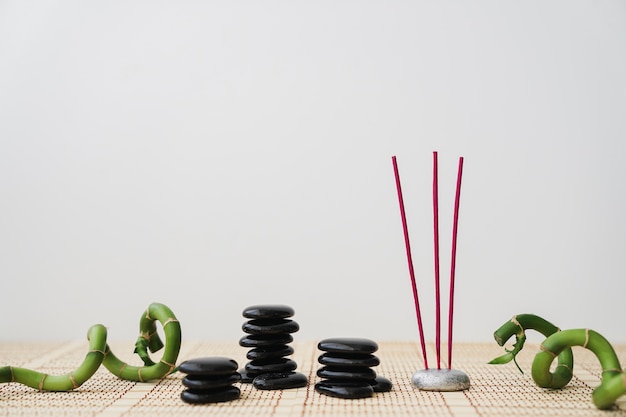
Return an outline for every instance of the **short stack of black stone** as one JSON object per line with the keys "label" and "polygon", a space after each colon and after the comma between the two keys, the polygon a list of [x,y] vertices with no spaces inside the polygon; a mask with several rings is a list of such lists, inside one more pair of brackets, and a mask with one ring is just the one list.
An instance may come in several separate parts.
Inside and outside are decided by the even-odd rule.
{"label": "short stack of black stone", "polygon": [[297,388],[307,386],[308,380],[304,374],[295,371],[298,363],[285,357],[294,353],[293,347],[287,345],[293,341],[292,333],[299,331],[298,323],[290,319],[294,314],[293,308],[285,305],[257,305],[246,308],[243,312],[243,317],[250,319],[242,325],[242,330],[247,334],[239,340],[240,347],[253,348],[245,355],[250,360],[240,372],[244,383],[252,383],[255,388],[267,390]]}
{"label": "short stack of black stone", "polygon": [[198,404],[214,403],[230,401],[240,398],[240,388],[231,385],[241,380],[241,375],[237,372],[238,366],[237,362],[233,359],[222,357],[205,357],[185,361],[180,364],[179,370],[188,375],[182,379],[182,384],[187,388],[181,394],[181,399],[187,403]]}
{"label": "short stack of black stone", "polygon": [[329,338],[318,342],[318,349],[325,352],[319,356],[318,362],[323,365],[317,372],[317,376],[324,379],[315,385],[316,391],[322,394],[334,397],[349,399],[354,399],[371,397],[376,392],[386,392],[392,390],[392,382],[388,379],[377,375],[372,368],[380,364],[379,358],[372,354],[378,350],[378,344],[370,339],[354,338]]}

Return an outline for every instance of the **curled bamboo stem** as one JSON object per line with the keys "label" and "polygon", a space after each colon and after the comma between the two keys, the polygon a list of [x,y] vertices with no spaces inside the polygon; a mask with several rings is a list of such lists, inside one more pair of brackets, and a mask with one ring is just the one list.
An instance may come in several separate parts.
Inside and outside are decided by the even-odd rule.
{"label": "curled bamboo stem", "polygon": [[598,409],[609,409],[619,397],[626,393],[625,376],[613,347],[601,334],[589,329],[570,329],[554,334],[547,338],[541,345],[541,350],[536,354],[532,366],[532,378],[538,386],[551,389],[553,376],[550,372],[550,367],[556,354],[573,346],[581,346],[593,352],[601,364],[603,372],[600,386],[595,389],[592,394],[592,400]]}
{"label": "curled bamboo stem", "polygon": [[[144,366],[131,366],[117,358],[107,346],[103,364],[111,373],[123,379],[142,382],[162,378],[176,371],[176,362],[181,344],[181,331],[180,324],[170,309],[162,304],[152,303],[142,316],[140,320],[140,334],[136,342],[135,351],[144,362]],[[165,336],[165,348],[162,358],[156,363],[151,360],[147,351],[155,352],[161,349],[164,345],[157,332],[156,321],[161,323]]]}
{"label": "curled bamboo stem", "polygon": [[87,335],[89,342],[89,351],[81,365],[75,371],[62,375],[51,375],[23,368],[17,367],[7,366],[0,368],[0,383],[9,382],[17,382],[42,391],[69,391],[77,388],[92,376],[97,370],[102,362],[105,353],[107,332],[106,328],[100,324],[96,324],[89,328]]}
{"label": "curled bamboo stem", "polygon": [[[597,357],[602,367],[602,377],[601,384],[592,392],[592,401],[598,409],[606,409],[611,408],[618,398],[626,393],[626,375],[622,370],[620,363],[612,346],[601,334],[589,329],[574,329],[562,331],[555,326],[540,317],[529,314],[516,315],[508,322],[502,325],[494,334],[497,343],[502,347],[511,336],[516,335],[516,342],[512,350],[507,350],[506,354],[490,361],[491,364],[501,364],[515,361],[515,357],[523,347],[525,340],[525,330],[533,329],[542,333],[547,338],[540,344],[540,351],[536,354],[532,364],[531,372],[534,383],[543,388],[559,389],[563,387],[572,379],[573,362],[572,346],[580,346],[589,350]],[[558,363],[553,372],[550,371],[552,363],[558,357]]]}
{"label": "curled bamboo stem", "polygon": [[[145,364],[141,367],[131,366],[118,359],[111,351],[107,343],[107,328],[100,324],[92,325],[88,331],[89,350],[83,362],[75,371],[61,375],[51,375],[24,368],[9,366],[0,367],[0,383],[15,382],[43,391],[70,391],[78,388],[94,374],[102,364],[114,374],[122,379],[134,381],[147,381],[162,378],[176,371],[176,364],[181,344],[181,331],[180,324],[171,310],[163,304],[152,303],[140,319],[140,335],[135,346],[135,351]],[[148,351],[153,352],[160,350],[165,345],[162,358],[156,363],[151,360]],[[157,332],[156,325],[157,320],[162,324],[165,335],[165,344],[161,340]]]}
{"label": "curled bamboo stem", "polygon": [[[494,337],[497,343],[502,346],[515,334],[516,340],[512,350],[506,350],[506,354],[500,357],[494,359],[488,363],[495,364],[509,363],[512,359],[520,371],[523,372],[516,360],[516,356],[523,348],[526,339],[525,330],[533,330],[537,331],[547,338],[561,330],[546,320],[536,315],[530,314],[521,314],[515,316],[494,332]],[[572,377],[573,365],[573,354],[571,348],[567,348],[558,354],[558,364],[551,379],[551,384],[550,388],[561,388],[568,384]]]}

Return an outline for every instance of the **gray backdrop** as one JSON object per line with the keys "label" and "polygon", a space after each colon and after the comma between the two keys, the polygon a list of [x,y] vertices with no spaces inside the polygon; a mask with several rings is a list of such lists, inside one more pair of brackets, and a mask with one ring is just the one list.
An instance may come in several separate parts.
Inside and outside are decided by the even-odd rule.
{"label": "gray backdrop", "polygon": [[626,279],[623,272],[626,247],[624,137],[626,130],[626,3],[622,1],[139,1],[4,1],[0,1],[0,259],[2,305],[1,340],[82,339],[91,323],[107,324],[112,339],[135,339],[140,314],[154,300],[170,305],[181,321],[185,338],[235,340],[241,336],[242,309],[256,303],[284,303],[294,306],[302,340],[356,335],[375,339],[418,340],[391,161],[397,155],[402,175],[427,340],[434,340],[434,307],[431,188],[432,151],[439,151],[442,294],[447,294],[454,186],[458,156],[466,157],[458,241],[455,341],[491,341],[493,330],[516,313],[536,313],[564,328],[591,327],[615,342],[626,342],[622,320]]}

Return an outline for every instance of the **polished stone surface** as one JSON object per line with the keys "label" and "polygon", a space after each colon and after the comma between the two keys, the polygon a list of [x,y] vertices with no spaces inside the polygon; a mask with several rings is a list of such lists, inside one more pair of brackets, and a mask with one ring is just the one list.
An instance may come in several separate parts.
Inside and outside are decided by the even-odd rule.
{"label": "polished stone surface", "polygon": [[374,367],[380,365],[380,360],[375,355],[369,354],[339,353],[341,352],[328,352],[318,356],[318,361],[320,364],[333,366],[348,367],[356,366],[359,367]]}
{"label": "polished stone surface", "polygon": [[247,352],[246,358],[251,360],[262,359],[267,359],[280,358],[286,356],[292,355],[294,351],[293,347],[285,345],[280,345],[276,346],[262,347],[252,349]]}
{"label": "polished stone surface", "polygon": [[317,377],[339,380],[346,380],[355,381],[362,380],[366,381],[375,379],[377,375],[371,368],[363,367],[364,368],[356,367],[348,367],[344,368],[338,367],[325,366],[317,370]]}
{"label": "polished stone surface", "polygon": [[226,387],[238,382],[241,380],[241,375],[237,372],[229,375],[208,376],[204,375],[189,375],[183,378],[182,383],[185,387],[197,390],[209,390],[217,388]]}
{"label": "polished stone surface", "polygon": [[252,382],[257,375],[255,374],[253,375],[248,373],[245,369],[244,367],[237,372],[239,373],[241,377],[240,382],[243,383],[252,383]]}
{"label": "polished stone surface", "polygon": [[249,334],[242,337],[239,341],[239,345],[243,347],[251,347],[251,348],[272,346],[279,345],[283,345],[293,342],[293,337],[289,334],[271,334],[255,335]]}
{"label": "polished stone surface", "polygon": [[293,320],[287,319],[277,319],[275,320],[251,320],[242,324],[242,330],[247,333],[252,334],[265,334],[288,333],[296,333],[299,329],[299,324]]}
{"label": "polished stone surface", "polygon": [[470,381],[468,375],[461,371],[452,369],[426,369],[424,370],[419,370],[413,374],[411,381],[413,385],[421,390],[430,391],[462,391],[470,388]]}
{"label": "polished stone surface", "polygon": [[255,360],[250,362],[245,365],[245,369],[248,374],[252,375],[256,374],[273,373],[282,373],[292,371],[297,368],[297,363],[291,359],[283,358],[277,358],[279,359],[259,360]]}
{"label": "polished stone surface", "polygon": [[315,384],[315,389],[318,393],[329,396],[345,399],[352,399],[367,398],[373,395],[374,391],[371,385],[365,382],[337,381],[325,380]]}
{"label": "polished stone surface", "polygon": [[378,350],[378,346],[376,342],[372,340],[363,338],[330,338],[322,340],[318,344],[318,349],[327,352],[342,352],[365,353],[373,353]]}
{"label": "polished stone surface", "polygon": [[287,305],[271,304],[267,305],[256,305],[248,307],[242,311],[243,316],[247,318],[258,319],[266,319],[285,318],[292,317],[295,313],[293,308]]}
{"label": "polished stone surface", "polygon": [[370,384],[375,392],[387,392],[391,391],[393,387],[393,383],[388,379],[384,377],[380,376],[377,376],[374,381],[369,381]]}
{"label": "polished stone surface", "polygon": [[186,402],[192,404],[199,404],[214,403],[230,401],[240,398],[240,389],[237,387],[230,387],[209,391],[186,389],[181,394],[181,399]]}
{"label": "polished stone surface", "polygon": [[305,374],[297,372],[286,372],[284,373],[269,373],[260,375],[254,378],[253,382],[253,386],[258,389],[265,390],[269,390],[288,389],[304,387],[308,384],[308,380]]}
{"label": "polished stone surface", "polygon": [[224,375],[231,374],[237,371],[238,365],[236,361],[230,358],[214,356],[216,357],[205,357],[187,360],[181,363],[179,367],[180,372],[191,375]]}

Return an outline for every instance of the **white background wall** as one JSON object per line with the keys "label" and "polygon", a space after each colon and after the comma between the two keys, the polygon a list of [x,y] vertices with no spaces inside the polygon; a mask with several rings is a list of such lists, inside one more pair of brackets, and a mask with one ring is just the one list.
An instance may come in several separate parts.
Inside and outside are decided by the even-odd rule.
{"label": "white background wall", "polygon": [[626,165],[626,3],[622,1],[182,1],[0,1],[0,289],[3,317],[0,323],[0,340],[80,339],[94,322],[108,325],[111,339],[135,339],[140,315],[152,300],[168,304],[180,318],[186,339],[239,339],[243,307],[260,303],[285,303],[294,306],[302,340],[336,336],[359,336],[382,340],[418,340],[390,156],[397,155],[402,175],[427,338],[434,341],[431,186],[431,151],[439,150],[441,214],[442,292],[447,288],[453,196],[458,156],[466,157],[461,206],[456,299],[455,340],[490,341],[493,330],[517,313],[538,313],[563,328],[591,327],[615,342],[626,342],[624,313],[626,232]]}

